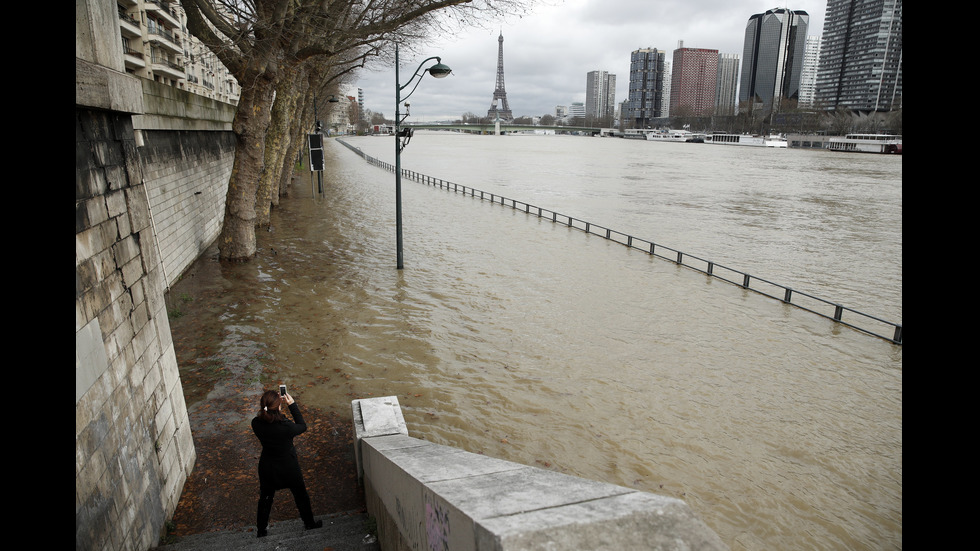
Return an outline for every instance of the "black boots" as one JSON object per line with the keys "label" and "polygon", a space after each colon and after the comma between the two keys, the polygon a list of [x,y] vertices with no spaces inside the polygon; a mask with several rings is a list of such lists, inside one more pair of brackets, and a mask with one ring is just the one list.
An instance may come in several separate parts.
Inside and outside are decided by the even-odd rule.
{"label": "black boots", "polygon": [[323,522],[322,520],[318,520],[314,522],[315,523],[305,525],[305,529],[308,530],[321,528],[323,526]]}

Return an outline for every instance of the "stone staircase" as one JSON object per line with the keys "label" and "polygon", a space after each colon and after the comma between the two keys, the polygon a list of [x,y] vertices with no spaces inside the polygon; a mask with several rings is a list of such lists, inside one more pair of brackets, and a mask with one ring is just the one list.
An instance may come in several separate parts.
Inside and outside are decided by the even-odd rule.
{"label": "stone staircase", "polygon": [[374,535],[369,534],[368,514],[359,512],[319,516],[315,518],[323,521],[323,527],[315,530],[305,530],[301,519],[276,522],[270,525],[267,537],[257,539],[254,525],[237,530],[197,534],[181,538],[178,542],[153,548],[151,551],[216,551],[233,550],[320,551],[381,551]]}

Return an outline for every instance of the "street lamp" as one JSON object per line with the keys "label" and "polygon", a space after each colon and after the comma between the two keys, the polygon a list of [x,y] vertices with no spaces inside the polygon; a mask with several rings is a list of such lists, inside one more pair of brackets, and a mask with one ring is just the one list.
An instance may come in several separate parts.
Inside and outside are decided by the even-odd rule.
{"label": "street lamp", "polygon": [[[401,130],[401,123],[403,119],[400,112],[400,106],[403,100],[400,93],[416,80],[415,85],[405,98],[406,112],[404,118],[409,117],[409,104],[407,100],[414,92],[426,72],[436,78],[443,78],[451,73],[451,68],[441,63],[441,58],[436,56],[430,57],[423,61],[409,80],[403,86],[399,82],[399,64],[398,47],[396,43],[395,52],[396,108],[395,115],[395,155],[396,189],[396,232],[397,254],[397,269],[403,269],[402,211],[401,206],[401,152],[411,139],[413,132],[411,128]],[[436,60],[436,64],[421,72],[424,64],[432,60]]]}

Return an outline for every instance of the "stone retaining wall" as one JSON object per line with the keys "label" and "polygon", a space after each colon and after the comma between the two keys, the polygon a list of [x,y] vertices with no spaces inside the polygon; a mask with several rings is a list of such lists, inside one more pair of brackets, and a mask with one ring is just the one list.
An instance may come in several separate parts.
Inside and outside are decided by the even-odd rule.
{"label": "stone retaining wall", "polygon": [[76,549],[109,550],[147,549],[157,544],[176,505],[196,457],[168,319],[165,295],[169,286],[218,235],[235,143],[230,128],[235,108],[124,73],[116,3],[103,0],[79,0],[76,7]]}

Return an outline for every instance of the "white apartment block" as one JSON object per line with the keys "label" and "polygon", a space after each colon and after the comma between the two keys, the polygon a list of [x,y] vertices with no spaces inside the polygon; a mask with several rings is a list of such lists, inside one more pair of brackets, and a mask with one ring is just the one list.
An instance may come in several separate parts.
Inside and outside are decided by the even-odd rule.
{"label": "white apartment block", "polygon": [[813,107],[816,88],[816,81],[821,45],[821,36],[808,36],[806,42],[800,83],[798,105],[801,107]]}
{"label": "white apartment block", "polygon": [[187,31],[185,13],[179,2],[162,0],[117,0],[117,4],[125,67],[128,73],[226,103],[237,104],[240,94],[240,87],[237,81],[218,60],[215,55]]}
{"label": "white apartment block", "polygon": [[616,75],[600,70],[587,72],[585,111],[586,118],[591,119],[612,120],[615,116],[615,97]]}
{"label": "white apartment block", "polygon": [[718,67],[716,91],[715,113],[719,115],[734,115],[737,111],[737,96],[740,65],[740,59],[738,54],[733,54],[719,53]]}

